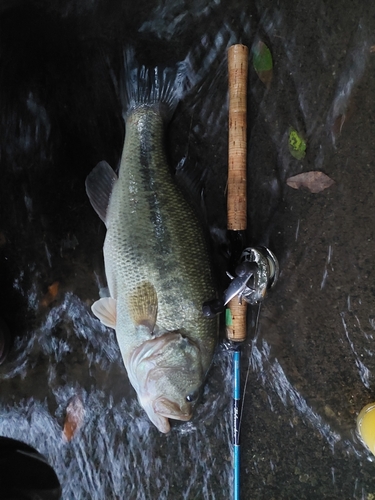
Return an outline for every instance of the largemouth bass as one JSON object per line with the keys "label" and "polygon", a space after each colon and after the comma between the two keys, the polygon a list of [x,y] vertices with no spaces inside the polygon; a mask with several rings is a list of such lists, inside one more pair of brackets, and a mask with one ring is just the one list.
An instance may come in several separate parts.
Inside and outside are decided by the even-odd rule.
{"label": "largemouth bass", "polygon": [[94,314],[106,325],[115,329],[118,342],[129,379],[137,393],[139,401],[151,420],[162,433],[170,431],[169,419],[190,420],[195,403],[211,363],[217,336],[217,320],[204,318],[201,304],[215,295],[215,291],[207,248],[201,225],[194,211],[175,183],[167,162],[163,146],[165,125],[173,114],[181,92],[181,75],[155,69],[151,71],[142,68],[130,74],[126,89],[128,108],[125,114],[126,134],[118,176],[106,162],[99,163],[86,180],[86,189],[92,205],[107,227],[103,251],[106,275],[110,296],[96,301],[92,307]]}

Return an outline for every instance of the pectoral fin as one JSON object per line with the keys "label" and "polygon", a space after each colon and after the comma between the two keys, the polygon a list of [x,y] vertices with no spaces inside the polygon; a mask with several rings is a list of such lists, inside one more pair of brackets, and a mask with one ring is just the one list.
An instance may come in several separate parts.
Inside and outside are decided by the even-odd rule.
{"label": "pectoral fin", "polygon": [[150,331],[151,334],[154,329],[156,321],[158,308],[158,302],[157,293],[153,285],[148,282],[143,282],[135,288],[135,289],[129,296],[128,302],[130,315],[134,324],[138,326],[141,325],[146,326]]}
{"label": "pectoral fin", "polygon": [[104,325],[115,329],[117,321],[117,301],[110,297],[105,297],[107,298],[102,298],[97,301],[92,305],[91,309],[94,314]]}
{"label": "pectoral fin", "polygon": [[113,186],[117,180],[117,175],[106,161],[99,162],[86,179],[86,191],[90,201],[94,209],[105,224],[110,197],[112,192]]}

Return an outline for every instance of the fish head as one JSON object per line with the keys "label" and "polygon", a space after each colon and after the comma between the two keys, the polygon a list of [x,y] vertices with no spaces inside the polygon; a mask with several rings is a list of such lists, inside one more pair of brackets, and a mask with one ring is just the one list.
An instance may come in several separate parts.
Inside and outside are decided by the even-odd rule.
{"label": "fish head", "polygon": [[170,430],[169,418],[186,422],[191,418],[194,404],[198,398],[204,377],[199,347],[188,338],[177,332],[169,332],[161,336],[147,341],[139,347],[132,357],[128,367],[129,377],[137,393],[139,401],[153,423],[161,432],[166,433]]}

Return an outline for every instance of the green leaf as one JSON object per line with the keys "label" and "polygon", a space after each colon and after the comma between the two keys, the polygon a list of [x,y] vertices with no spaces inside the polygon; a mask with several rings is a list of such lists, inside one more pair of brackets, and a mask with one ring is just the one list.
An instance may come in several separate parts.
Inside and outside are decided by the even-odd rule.
{"label": "green leaf", "polygon": [[268,47],[262,41],[258,41],[253,47],[252,51],[253,53],[253,66],[260,80],[269,88],[273,75],[273,62],[271,53]]}
{"label": "green leaf", "polygon": [[269,49],[264,42],[260,41],[253,47],[253,62],[254,68],[257,72],[271,70],[273,67],[272,55]]}
{"label": "green leaf", "polygon": [[297,159],[300,160],[304,158],[306,153],[306,143],[304,139],[300,135],[293,127],[289,127],[289,137],[288,142],[289,150],[292,156]]}

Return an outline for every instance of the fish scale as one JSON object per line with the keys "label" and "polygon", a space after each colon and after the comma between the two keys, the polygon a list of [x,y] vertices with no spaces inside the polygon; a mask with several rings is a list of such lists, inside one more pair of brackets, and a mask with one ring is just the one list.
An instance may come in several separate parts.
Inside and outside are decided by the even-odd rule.
{"label": "fish scale", "polygon": [[[141,281],[150,281],[155,287],[158,297],[158,314],[157,325],[169,331],[183,328],[189,333],[189,321],[194,330],[190,333],[196,342],[207,341],[207,336],[213,329],[211,323],[200,314],[203,301],[215,294],[207,252],[202,229],[195,214],[174,182],[163,150],[164,134],[164,125],[161,115],[149,107],[143,106],[131,113],[126,122],[126,138],[120,166],[119,179],[113,191],[108,212],[119,214],[108,227],[104,251],[105,257],[106,273],[111,294],[115,299],[121,297],[126,303],[126,298]],[[134,342],[132,331],[130,342]]]}
{"label": "fish scale", "polygon": [[[107,232],[103,249],[106,275],[111,297],[116,305],[116,335],[129,377],[138,394],[139,399],[153,421],[164,433],[170,429],[158,421],[154,413],[187,421],[191,414],[189,391],[195,393],[201,385],[210,365],[217,337],[217,320],[205,318],[202,313],[202,303],[216,295],[206,243],[201,224],[193,210],[174,181],[164,153],[164,123],[161,106],[142,103],[130,110],[126,119],[126,134],[118,179],[114,182],[105,216]],[[159,344],[153,341],[159,337]]]}

